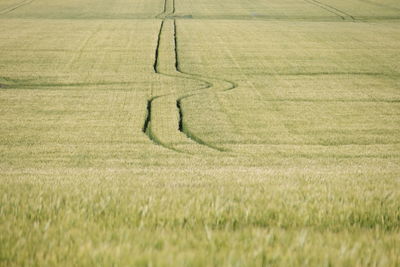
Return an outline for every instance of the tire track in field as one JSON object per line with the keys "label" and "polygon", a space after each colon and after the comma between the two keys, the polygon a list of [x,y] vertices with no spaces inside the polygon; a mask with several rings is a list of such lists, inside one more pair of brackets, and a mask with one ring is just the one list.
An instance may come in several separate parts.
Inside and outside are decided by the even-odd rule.
{"label": "tire track in field", "polygon": [[[147,103],[147,114],[142,129],[143,133],[145,133],[153,143],[178,152],[191,153],[190,152],[177,148],[172,144],[161,141],[162,137],[158,137],[152,128],[152,117],[154,120],[154,107],[155,101],[164,101],[165,103],[167,97],[175,97],[176,110],[178,118],[178,122],[176,126],[176,132],[184,135],[189,140],[198,146],[205,147],[212,150],[226,153],[227,149],[208,143],[193,133],[187,125],[185,121],[185,112],[183,108],[182,101],[196,95],[209,93],[215,91],[224,91],[231,90],[237,87],[236,83],[226,80],[210,77],[206,77],[198,74],[194,74],[183,71],[180,65],[176,20],[172,21],[166,18],[161,21],[161,24],[157,39],[157,42],[153,67],[155,73],[166,76],[176,78],[192,80],[203,83],[205,85],[183,94],[171,93],[161,95],[151,96]],[[173,31],[173,50],[174,56],[173,73],[169,73],[159,70],[161,45],[163,32],[166,23],[172,23]]]}
{"label": "tire track in field", "polygon": [[164,10],[157,15],[156,14],[156,18],[160,19],[164,19],[169,16],[174,14],[175,12],[175,0],[164,0],[163,9]]}
{"label": "tire track in field", "polygon": [[[146,116],[145,121],[143,125],[142,131],[147,135],[152,142],[156,144],[175,151],[178,152],[175,148],[163,142],[156,136],[151,127],[152,118],[153,114],[153,102],[158,98],[165,96],[166,95],[157,96],[153,96],[153,92],[150,98],[147,102],[146,111]],[[154,73],[163,75],[158,69],[159,64],[159,60],[161,40],[161,35],[163,31],[165,20],[162,20],[159,31],[158,35],[153,66]],[[156,16],[157,17],[166,13],[166,6],[167,0],[164,0],[164,8],[163,12]]]}
{"label": "tire track in field", "polygon": [[[159,95],[154,96],[152,92],[151,98],[147,102],[147,112],[144,124],[142,130],[149,138],[152,142],[156,144],[171,150],[178,152],[186,152],[181,150],[177,149],[172,145],[162,141],[157,135],[152,128],[152,119],[154,115],[154,104],[157,100],[161,101],[165,98],[174,95],[174,93],[170,93]],[[178,75],[169,74],[164,72],[160,70],[160,59],[161,41],[164,28],[166,23],[164,18],[161,23],[157,39],[157,43],[155,53],[155,57],[153,67],[154,73],[165,76],[175,78],[180,78],[194,80],[187,77],[182,77]],[[202,80],[200,81],[205,83],[205,86],[196,90],[202,90],[210,87],[212,85]],[[182,128],[181,120],[179,119],[176,131],[177,135],[180,131],[178,130]],[[177,109],[178,116],[181,116],[181,110]]]}
{"label": "tire track in field", "polygon": [[9,13],[19,8],[20,7],[27,5],[33,2],[35,0],[26,0],[22,1],[11,7],[6,8],[2,10],[0,10],[0,15],[8,14]]}
{"label": "tire track in field", "polygon": [[306,2],[313,5],[321,8],[329,12],[334,14],[339,17],[343,20],[349,19],[353,21],[357,20],[355,18],[355,17],[337,8],[327,4],[321,2],[317,0],[303,0]]}
{"label": "tire track in field", "polygon": [[157,18],[161,18],[165,13],[166,15],[167,9],[167,0],[164,0],[163,11],[155,16]]}
{"label": "tire track in field", "polygon": [[[184,120],[184,112],[182,106],[182,101],[191,97],[195,95],[208,93],[211,91],[227,91],[235,89],[238,85],[232,81],[210,77],[203,76],[198,74],[194,74],[183,71],[180,65],[179,55],[178,42],[177,29],[176,20],[174,19],[174,36],[175,58],[175,67],[176,71],[184,75],[190,76],[194,79],[201,80],[201,81],[206,80],[211,85],[208,87],[203,89],[203,91],[194,91],[179,97],[177,100],[177,107],[180,115],[179,118],[179,130],[184,133],[187,137],[200,144],[208,146],[216,150],[223,152],[227,151],[227,149],[215,146],[212,146],[200,138],[195,135],[186,124]],[[219,86],[215,84],[220,82]],[[223,83],[223,85],[220,84]]]}

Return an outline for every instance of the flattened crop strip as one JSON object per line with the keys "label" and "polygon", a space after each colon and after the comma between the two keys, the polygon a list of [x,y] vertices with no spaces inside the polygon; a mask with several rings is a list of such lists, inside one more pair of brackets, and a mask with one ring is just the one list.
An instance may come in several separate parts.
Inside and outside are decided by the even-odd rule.
{"label": "flattened crop strip", "polygon": [[[174,147],[163,142],[154,134],[151,127],[153,103],[156,99],[167,96],[172,94],[164,94],[166,95],[153,96],[147,101],[146,110],[146,115],[144,123],[142,129],[143,133],[147,135],[150,140],[155,144],[177,152],[183,152],[174,148]],[[165,23],[165,20],[162,20],[158,34],[154,60],[153,67],[154,72],[157,74],[170,76],[171,75],[164,74],[159,71],[159,59],[161,40],[161,35],[163,31]]]}
{"label": "flattened crop strip", "polygon": [[[154,143],[162,146],[169,149],[179,152],[184,152],[173,148],[173,147],[160,141],[152,131],[151,127],[152,105],[154,100],[158,98],[164,97],[174,94],[174,93],[157,96],[152,96],[150,100],[148,100],[147,105],[147,112],[144,124],[142,130],[149,138]],[[160,72],[159,67],[159,61],[161,41],[161,37],[165,23],[165,19],[161,23],[160,28],[157,39],[157,43],[155,53],[155,57],[153,65],[154,72],[157,74],[163,75],[171,77],[189,79],[203,82],[207,85],[202,88],[194,90],[192,91],[197,91],[206,89],[211,87],[213,85],[204,80],[198,78],[188,77],[183,77],[176,75],[167,74]],[[178,128],[179,132],[184,133],[183,118],[183,112],[179,100],[177,100],[177,109],[179,117],[179,121]],[[185,134],[188,138],[197,143],[207,146],[206,142],[203,141],[199,138],[193,137],[193,135]],[[176,47],[176,40],[174,43],[175,47],[174,50],[174,54],[175,62],[178,59]],[[176,62],[173,64],[177,72],[184,74],[179,71],[179,64]],[[212,145],[208,147],[215,149]]]}
{"label": "flattened crop strip", "polygon": [[[211,86],[203,89],[202,91],[198,91],[187,94],[177,99],[177,107],[179,111],[179,123],[180,125],[179,130],[183,133],[189,138],[198,143],[209,147],[220,152],[225,152],[229,150],[213,145],[206,142],[191,132],[189,128],[185,125],[183,116],[185,115],[183,111],[181,102],[185,99],[189,98],[195,95],[207,93],[213,89],[214,85],[210,82],[208,82]],[[201,81],[208,80],[217,80],[225,82],[231,85],[227,87],[222,90],[225,91],[231,90],[237,87],[236,83],[226,80],[212,78],[186,72],[181,69],[180,64],[178,47],[177,26],[175,18],[174,21],[174,36],[175,58],[175,67],[176,71],[184,75],[192,76],[192,79]],[[209,89],[205,92],[204,89]]]}
{"label": "flattened crop strip", "polygon": [[191,132],[189,128],[184,124],[184,115],[181,102],[183,99],[188,98],[194,95],[196,94],[192,95],[186,96],[180,98],[176,101],[176,105],[178,110],[179,116],[179,131],[183,133],[186,137],[199,144],[221,152],[227,152],[228,150],[224,148],[219,147],[206,142]]}
{"label": "flattened crop strip", "polygon": [[[205,86],[193,90],[188,93],[178,96],[177,95],[176,106],[177,112],[179,117],[178,122],[177,132],[182,132],[186,137],[199,145],[205,146],[211,149],[222,152],[228,151],[226,149],[210,144],[203,140],[192,132],[190,130],[185,123],[184,116],[185,116],[182,104],[182,100],[186,99],[195,95],[208,93],[209,92],[216,87],[211,81],[217,81],[229,84],[224,88],[218,90],[223,91],[231,90],[237,87],[236,83],[226,80],[201,76],[203,75],[189,73],[182,70],[180,66],[178,47],[177,26],[175,18],[173,21],[173,41],[174,67],[176,74],[162,73],[159,68],[159,64],[162,35],[167,19],[164,15],[158,34],[153,67],[154,73],[177,78],[194,80],[205,84]],[[178,152],[186,152],[176,149],[171,145],[163,143],[152,131],[151,122],[154,115],[152,111],[153,107],[153,101],[159,98],[174,95],[174,93],[153,96],[148,100],[146,110],[147,114],[142,129],[143,133],[145,133],[153,143]],[[167,13],[168,5],[167,0],[164,1],[164,9],[160,16]],[[175,1],[172,0],[173,12],[175,12]]]}
{"label": "flattened crop strip", "polygon": [[[147,112],[145,120],[143,126],[142,131],[148,136],[151,141],[158,145],[165,146],[163,147],[169,148],[171,148],[164,144],[157,138],[155,136],[152,132],[151,126],[152,108],[153,101],[159,97],[161,96],[151,96],[151,97],[147,102],[146,110]],[[153,65],[154,72],[157,74],[162,74],[158,71],[159,57],[159,52],[161,40],[161,35],[164,25],[164,19],[161,23],[157,39],[157,43],[155,53],[155,57]]]}
{"label": "flattened crop strip", "polygon": [[[146,111],[147,111],[145,121],[143,125],[142,131],[149,137],[149,139],[158,144],[154,138],[153,137],[150,126],[152,113],[152,102],[157,98],[152,96],[147,102]],[[158,35],[156,48],[155,53],[155,57],[153,65],[154,72],[158,74],[158,63],[159,53],[161,34],[164,25],[164,21],[162,21]]]}
{"label": "flattened crop strip", "polygon": [[[185,75],[191,76],[193,78],[192,79],[204,82],[207,82],[210,86],[203,89],[211,89],[214,85],[210,82],[208,81],[212,80],[216,80],[224,82],[230,84],[230,85],[222,90],[223,91],[228,91],[236,88],[238,86],[235,82],[223,79],[211,77],[208,77],[198,74],[189,73],[184,71],[180,66],[178,43],[177,28],[176,20],[174,18],[174,37],[175,57],[175,67],[176,71]],[[195,94],[191,94],[184,97],[182,98],[186,98],[191,96]]]}

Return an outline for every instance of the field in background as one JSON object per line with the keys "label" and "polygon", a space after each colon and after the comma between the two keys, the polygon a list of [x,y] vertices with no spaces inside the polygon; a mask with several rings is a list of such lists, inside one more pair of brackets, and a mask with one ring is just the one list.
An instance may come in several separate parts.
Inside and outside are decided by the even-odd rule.
{"label": "field in background", "polygon": [[394,0],[262,0],[232,1],[134,0],[26,1],[0,0],[0,266],[26,265],[209,266],[315,265],[320,266],[396,266],[400,265],[400,36],[400,5]]}

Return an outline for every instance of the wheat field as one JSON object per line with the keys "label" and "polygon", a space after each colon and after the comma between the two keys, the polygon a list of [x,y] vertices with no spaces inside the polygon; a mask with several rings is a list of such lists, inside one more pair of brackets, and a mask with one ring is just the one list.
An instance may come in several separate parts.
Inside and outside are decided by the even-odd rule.
{"label": "wheat field", "polygon": [[237,0],[0,0],[0,266],[400,266],[400,3],[395,0]]}

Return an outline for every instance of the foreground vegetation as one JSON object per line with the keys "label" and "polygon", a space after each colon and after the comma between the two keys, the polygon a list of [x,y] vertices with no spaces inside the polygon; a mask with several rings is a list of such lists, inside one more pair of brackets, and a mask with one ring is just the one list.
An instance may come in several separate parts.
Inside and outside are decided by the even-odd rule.
{"label": "foreground vegetation", "polygon": [[400,7],[396,1],[343,1],[339,0],[303,1],[288,0],[254,1],[165,1],[96,1],[6,1],[0,1],[0,260],[3,266],[35,265],[202,266],[255,266],[266,265],[289,266],[400,266],[400,160],[400,54]]}

